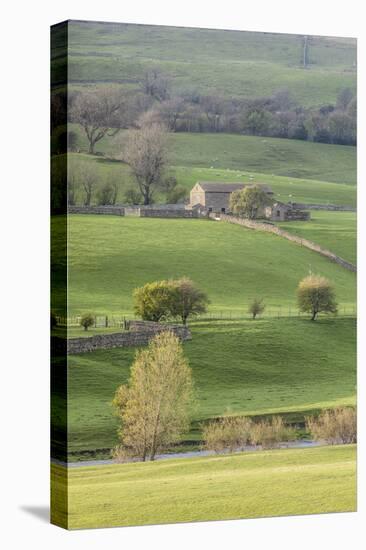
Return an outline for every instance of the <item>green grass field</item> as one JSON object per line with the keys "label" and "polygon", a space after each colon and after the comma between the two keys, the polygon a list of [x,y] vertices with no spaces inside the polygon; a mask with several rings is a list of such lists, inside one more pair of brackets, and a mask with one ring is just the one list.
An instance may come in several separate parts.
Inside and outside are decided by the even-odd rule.
{"label": "green grass field", "polygon": [[[355,404],[356,364],[356,324],[354,318],[322,318],[315,324],[306,319],[292,318],[282,318],[251,321],[213,321],[196,323],[191,327],[194,338],[183,346],[192,368],[196,394],[196,405],[192,411],[192,431],[183,438],[187,441],[199,439],[199,423],[204,419],[217,417],[226,413],[258,415],[273,413],[291,413],[292,418],[303,417],[303,412],[341,405]],[[68,395],[69,451],[74,454],[74,458],[81,457],[84,452],[100,456],[108,456],[108,449],[117,444],[117,421],[113,416],[111,401],[116,388],[127,381],[136,349],[124,348],[98,351],[69,357],[68,368]]]}
{"label": "green grass field", "polygon": [[[297,35],[246,32],[135,25],[111,25],[100,23],[86,23],[71,22],[68,28],[69,53],[68,76],[73,88],[90,83],[102,85],[113,82],[126,88],[137,89],[145,72],[153,67],[158,68],[171,79],[173,92],[195,90],[203,94],[214,94],[233,97],[256,97],[259,89],[261,95],[268,95],[280,89],[287,88],[299,102],[306,106],[334,102],[339,89],[343,87],[356,88],[356,44],[354,39],[311,37],[309,44],[309,69],[301,69],[302,57],[302,37]],[[59,51],[56,46],[53,52],[54,57],[59,56],[52,64],[55,78],[64,62],[61,42]]]}
{"label": "green grass field", "polygon": [[[305,180],[315,180],[315,185],[327,182],[346,184],[356,184],[356,147],[325,144],[296,140],[238,135],[237,134],[169,133],[169,161],[173,171],[185,166],[185,170],[193,170],[197,168],[212,169],[209,173],[211,178],[218,168],[220,178],[226,175],[223,170],[234,171],[229,176],[234,179],[258,173],[264,177],[281,176],[287,181],[287,177]],[[96,144],[96,152],[102,153],[108,157],[114,157],[120,155],[126,139],[126,132],[122,131],[114,138],[105,138]],[[78,144],[81,150],[86,152],[88,147],[84,132],[75,124],[69,124],[67,128],[78,135]],[[120,163],[114,166],[107,159],[87,155],[85,160],[94,159],[100,167],[127,169]],[[70,158],[82,158],[71,153]]]}
{"label": "green grass field", "polygon": [[[334,282],[339,303],[348,307],[355,304],[355,274],[331,262],[320,255],[274,235],[261,233],[224,223],[203,220],[156,219],[101,216],[71,215],[69,219],[69,245],[68,254],[69,276],[69,316],[91,311],[102,315],[117,313],[131,315],[133,310],[132,292],[136,287],[155,280],[189,276],[206,291],[211,301],[209,308],[212,312],[244,312],[253,296],[262,296],[269,307],[280,308],[296,307],[296,288],[299,281],[310,269],[327,277]],[[58,295],[54,292],[54,306],[57,310]],[[53,221],[57,233],[57,217]]]}
{"label": "green grass field", "polygon": [[[356,446],[333,446],[308,449],[266,451],[246,454],[188,459],[178,459],[149,463],[88,467],[68,470],[68,517],[65,517],[61,499],[56,500],[55,491],[52,509],[52,521],[71,529],[216,520],[356,511]],[[62,496],[64,488],[66,475],[65,468],[52,465],[51,471],[54,487]]]}
{"label": "green grass field", "polygon": [[357,233],[357,224],[356,213],[348,212],[312,211],[310,222],[286,222],[278,224],[281,228],[295,234],[313,241],[329,249],[350,262],[356,263],[357,249],[357,243],[356,239]]}

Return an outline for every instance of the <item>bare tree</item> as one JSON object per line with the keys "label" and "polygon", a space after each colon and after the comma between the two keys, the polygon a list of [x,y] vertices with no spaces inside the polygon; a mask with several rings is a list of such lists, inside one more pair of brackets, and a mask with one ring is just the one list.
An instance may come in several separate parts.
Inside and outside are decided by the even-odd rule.
{"label": "bare tree", "polygon": [[124,99],[119,91],[114,88],[108,87],[89,92],[80,93],[73,102],[71,109],[71,120],[81,125],[84,130],[89,143],[89,153],[94,154],[95,148],[95,144],[107,135],[114,136],[119,131],[121,124],[121,115],[120,111],[124,102]]}
{"label": "bare tree", "polygon": [[129,131],[124,154],[124,159],[130,167],[132,173],[137,183],[145,205],[151,204],[154,190],[161,184],[166,166],[167,162],[167,133],[164,126],[157,123],[148,124],[144,123],[139,129]]}
{"label": "bare tree", "polygon": [[213,96],[206,96],[201,98],[201,104],[204,111],[206,115],[210,127],[210,131],[218,132],[220,128],[220,119],[224,113],[225,107],[225,103],[223,99],[219,97]]}
{"label": "bare tree", "polygon": [[80,182],[85,194],[84,197],[84,206],[90,206],[95,186],[98,180],[98,171],[94,165],[95,164],[85,161],[79,163],[78,168],[78,173],[77,178]]}
{"label": "bare tree", "polygon": [[150,70],[146,72],[143,79],[141,83],[141,89],[146,95],[150,96],[160,102],[165,100],[169,98],[169,80],[160,70],[155,68]]}

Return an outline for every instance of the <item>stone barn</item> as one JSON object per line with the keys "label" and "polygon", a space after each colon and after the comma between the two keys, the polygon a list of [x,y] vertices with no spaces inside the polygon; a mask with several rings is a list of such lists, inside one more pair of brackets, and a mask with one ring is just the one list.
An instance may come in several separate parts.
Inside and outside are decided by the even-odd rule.
{"label": "stone barn", "polygon": [[274,202],[273,204],[265,208],[265,216],[268,220],[275,221],[294,221],[299,220],[308,221],[310,218],[310,212],[301,210],[295,207],[290,203]]}
{"label": "stone barn", "polygon": [[252,187],[255,185],[263,189],[267,193],[269,197],[272,197],[273,193],[270,187],[264,184],[236,182],[234,183],[207,182],[200,182],[200,181],[195,184],[190,193],[190,203],[187,208],[195,209],[199,208],[209,212],[222,213],[226,213],[230,211],[229,203],[231,193],[245,188],[246,187]]}

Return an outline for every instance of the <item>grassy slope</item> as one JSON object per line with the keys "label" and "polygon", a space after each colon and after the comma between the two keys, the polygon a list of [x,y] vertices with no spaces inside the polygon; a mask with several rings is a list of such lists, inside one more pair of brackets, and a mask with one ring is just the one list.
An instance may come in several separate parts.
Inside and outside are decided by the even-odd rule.
{"label": "grassy slope", "polygon": [[[169,160],[172,166],[182,166],[190,169],[199,168],[208,168],[238,170],[239,174],[250,171],[263,174],[324,181],[346,184],[356,184],[356,147],[315,143],[305,141],[229,134],[171,133],[169,137],[169,147],[170,151]],[[126,132],[120,132],[117,138],[105,138],[96,144],[96,151],[111,156],[117,156],[123,148],[126,137]],[[79,126],[75,124],[69,124],[69,129],[78,134],[78,147],[87,152],[87,143],[85,135]]]}
{"label": "grassy slope", "polygon": [[347,260],[356,263],[357,248],[356,245],[356,237],[357,225],[356,214],[351,212],[330,212],[312,211],[311,215],[312,217],[310,222],[288,222],[277,224],[282,228],[295,234],[314,241],[321,245],[326,247]]}
{"label": "grassy slope", "polygon": [[[193,412],[193,427],[188,439],[197,439],[197,424],[203,419],[219,416],[225,413],[258,415],[267,413],[308,411],[325,407],[354,403],[356,363],[355,352],[356,325],[355,320],[350,318],[322,319],[315,324],[305,319],[266,319],[255,321],[198,323],[192,327],[193,339],[183,345],[192,368],[196,391],[197,405]],[[135,352],[133,348],[100,351],[69,357],[69,443],[71,452],[109,448],[115,444],[117,423],[112,414],[111,400],[118,385],[127,381]]]}
{"label": "grassy slope", "polygon": [[[133,289],[150,281],[188,275],[207,292],[211,302],[210,311],[245,311],[248,303],[256,295],[263,296],[268,305],[277,308],[290,306],[295,307],[295,291],[299,280],[311,269],[328,277],[334,282],[339,302],[344,305],[353,305],[355,298],[355,275],[315,253],[274,235],[260,233],[237,226],[206,220],[177,220],[75,215],[69,217],[69,313],[73,315],[88,311],[101,314],[116,313],[131,314],[133,308],[132,297]],[[52,221],[57,225],[57,218]]]}
{"label": "grassy slope", "polygon": [[[69,528],[81,528],[229,519],[345,511],[354,511],[356,507],[356,459],[354,446],[335,446],[310,449],[282,450],[195,459],[180,459],[152,463],[80,468],[68,472],[69,490]],[[61,488],[65,477],[65,469],[52,465],[52,482]],[[54,500],[52,509],[53,521],[63,521],[58,509],[59,502]]]}
{"label": "grassy slope", "polygon": [[[69,25],[69,77],[72,82],[118,82],[127,87],[137,87],[140,79],[151,66],[157,67],[171,78],[174,91],[195,90],[205,94],[215,93],[226,96],[257,97],[259,89],[262,95],[270,94],[279,89],[288,88],[303,105],[312,105],[333,102],[340,87],[356,87],[356,73],[354,66],[356,55],[355,40],[321,37],[312,37],[309,46],[310,67],[306,71],[300,67],[302,60],[302,36],[293,35],[180,28],[130,25],[82,24],[74,22]],[[62,59],[55,63],[55,69]]]}

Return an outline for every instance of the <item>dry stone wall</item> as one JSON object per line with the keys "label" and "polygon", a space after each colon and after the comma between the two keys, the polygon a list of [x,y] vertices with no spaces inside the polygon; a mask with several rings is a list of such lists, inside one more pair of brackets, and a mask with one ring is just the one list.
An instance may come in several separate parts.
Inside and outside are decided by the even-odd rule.
{"label": "dry stone wall", "polygon": [[310,203],[311,204],[304,203],[292,203],[292,206],[297,209],[314,210],[338,211],[346,211],[355,212],[358,210],[354,207],[345,205],[320,204]]}
{"label": "dry stone wall", "polygon": [[281,229],[273,224],[260,222],[243,218],[222,214],[218,217],[212,213],[209,218],[243,226],[247,228],[272,233],[305,247],[318,253],[352,272],[356,272],[357,270],[356,266],[340,257],[328,250],[313,242],[290,233]]}
{"label": "dry stone wall", "polygon": [[129,330],[123,332],[108,334],[102,334],[89,337],[79,338],[72,338],[67,340],[67,354],[76,354],[94,351],[100,349],[105,349],[127,347],[135,347],[147,345],[152,337],[157,334],[166,331],[171,331],[183,341],[190,340],[191,336],[190,330],[186,327],[182,325],[163,324],[150,322],[138,321],[130,321],[128,324]]}
{"label": "dry stone wall", "polygon": [[125,209],[124,207],[109,205],[111,206],[68,206],[68,214],[105,214],[110,215],[125,216]]}

